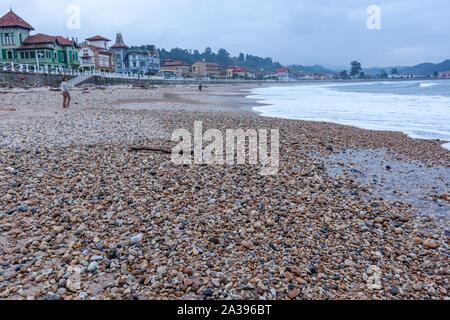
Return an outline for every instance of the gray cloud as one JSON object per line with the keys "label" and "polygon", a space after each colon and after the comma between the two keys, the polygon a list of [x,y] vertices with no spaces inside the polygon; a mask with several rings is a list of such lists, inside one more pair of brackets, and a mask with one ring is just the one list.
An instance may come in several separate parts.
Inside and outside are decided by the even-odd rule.
{"label": "gray cloud", "polygon": [[[426,61],[439,62],[450,57],[450,20],[448,16],[450,9],[450,0],[369,0],[229,0],[77,0],[12,0],[14,11],[35,27],[38,32],[57,35],[72,36],[82,39],[98,34],[114,39],[116,32],[122,32],[128,45],[153,44],[165,48],[178,47],[203,50],[207,45],[214,49],[225,48],[234,55],[243,52],[263,56],[269,56],[283,63],[346,65],[353,59],[359,59],[365,66],[410,65]],[[367,30],[366,23],[368,16],[366,10],[369,5],[379,5],[382,11],[382,30]],[[81,30],[67,30],[66,23],[68,16],[66,10],[69,5],[78,5],[82,11]],[[0,0],[0,15],[9,11],[10,0]]]}

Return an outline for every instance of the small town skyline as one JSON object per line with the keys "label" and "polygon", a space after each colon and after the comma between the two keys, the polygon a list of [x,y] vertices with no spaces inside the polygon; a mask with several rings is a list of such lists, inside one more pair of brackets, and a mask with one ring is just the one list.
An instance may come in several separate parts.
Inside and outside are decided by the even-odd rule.
{"label": "small town skyline", "polygon": [[[117,1],[110,5],[103,0],[91,1],[55,1],[14,0],[11,7],[22,16],[33,19],[33,23],[44,33],[57,33],[66,36],[73,36],[81,40],[98,33],[110,38],[119,32],[127,35],[128,45],[154,44],[161,48],[185,48],[202,50],[208,46],[216,50],[224,47],[235,57],[241,52],[266,57],[270,57],[284,65],[296,64],[311,65],[319,64],[328,67],[348,65],[349,59],[356,59],[368,67],[415,65],[424,62],[440,62],[448,58],[450,47],[443,39],[448,38],[450,26],[444,14],[449,8],[448,2],[438,0],[430,4],[414,1],[403,4],[395,4],[382,0],[377,2],[382,10],[382,21],[381,30],[367,30],[366,21],[368,17],[366,9],[372,3],[364,0],[356,5],[347,1],[327,1],[328,8],[310,1],[284,1],[278,5],[265,3],[258,8],[253,1],[246,2],[246,6],[238,5],[232,1],[226,4],[215,1],[189,1],[153,2],[135,0],[127,2],[132,10],[127,10],[124,4]],[[66,24],[68,16],[66,10],[69,5],[78,5],[82,11],[81,30],[68,30]],[[9,2],[4,2],[0,7],[1,11],[9,10]],[[423,13],[420,19],[413,14],[414,9]]]}
{"label": "small town skyline", "polygon": [[[308,72],[307,67],[296,65],[286,67],[270,58],[263,58],[240,53],[239,57],[233,57],[224,49],[220,49],[216,55],[209,46],[202,55],[197,49],[193,55],[191,51],[179,49],[175,52],[162,49],[163,56],[161,59],[157,46],[153,45],[145,45],[138,47],[130,47],[125,44],[122,33],[117,33],[115,42],[111,45],[111,40],[98,34],[81,42],[72,38],[52,35],[42,34],[24,19],[15,13],[11,6],[9,12],[0,18],[0,61],[4,69],[6,64],[13,64],[26,65],[27,71],[33,64],[46,71],[65,69],[85,71],[97,71],[109,73],[152,75],[158,75],[167,78],[202,78],[225,79],[268,80],[288,81],[297,80],[314,80],[383,78],[394,77],[411,78],[415,77],[414,73],[401,73],[395,68],[391,68],[391,76],[385,70],[381,70],[375,75],[366,74],[362,68],[361,63],[356,60],[352,61],[350,74],[346,71],[334,72],[321,67],[319,71],[313,72]],[[419,76],[440,78],[448,77],[448,60],[440,64],[445,70],[434,69]],[[172,55],[178,56],[172,59]]]}

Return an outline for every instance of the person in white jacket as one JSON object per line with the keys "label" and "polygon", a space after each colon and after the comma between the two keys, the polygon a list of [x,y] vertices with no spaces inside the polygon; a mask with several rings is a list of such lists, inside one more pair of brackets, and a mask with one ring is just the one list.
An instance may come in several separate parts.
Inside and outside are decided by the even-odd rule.
{"label": "person in white jacket", "polygon": [[62,92],[63,100],[63,108],[68,108],[70,105],[71,99],[68,82],[66,77],[64,77],[60,87]]}

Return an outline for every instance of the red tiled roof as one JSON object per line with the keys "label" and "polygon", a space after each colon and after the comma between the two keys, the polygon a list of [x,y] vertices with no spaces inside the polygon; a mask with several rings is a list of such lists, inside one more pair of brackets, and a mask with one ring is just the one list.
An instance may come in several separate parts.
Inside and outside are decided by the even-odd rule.
{"label": "red tiled roof", "polygon": [[129,47],[125,45],[114,45],[110,47],[114,49],[115,48],[119,49],[123,48],[124,49],[128,49]]}
{"label": "red tiled roof", "polygon": [[60,36],[57,36],[55,37],[60,45],[67,46],[72,46],[74,43],[74,41],[72,41]]}
{"label": "red tiled roof", "polygon": [[93,51],[97,51],[102,54],[104,55],[108,55],[112,56],[113,54],[112,52],[108,51],[104,48],[88,44],[84,44],[79,47],[81,49],[89,48]]}
{"label": "red tiled roof", "polygon": [[28,45],[26,44],[33,45],[47,43],[54,43],[55,41],[59,44],[63,46],[71,46],[75,43],[74,42],[66,39],[66,38],[59,36],[51,36],[43,34],[38,34],[36,35],[30,36],[26,38],[23,42],[23,44]]}
{"label": "red tiled roof", "polygon": [[0,19],[0,27],[21,27],[30,30],[34,30],[34,28],[11,10],[10,12],[9,12],[1,18]]}
{"label": "red tiled roof", "polygon": [[36,49],[52,49],[52,47],[48,46],[47,46],[44,44],[39,44],[35,45],[28,45],[22,46],[16,49],[19,50]]}
{"label": "red tiled roof", "polygon": [[278,68],[280,69],[276,69],[277,74],[279,72],[288,72],[289,71],[288,68]]}
{"label": "red tiled roof", "polygon": [[211,67],[217,67],[222,68],[221,65],[217,64],[218,63],[209,62],[205,62],[206,66]]}
{"label": "red tiled roof", "polygon": [[23,42],[25,44],[48,43],[52,43],[56,40],[55,39],[54,37],[39,33],[35,35],[27,37]]}
{"label": "red tiled roof", "polygon": [[115,44],[110,48],[117,49],[128,49],[129,47],[125,45],[121,32],[116,35],[116,40]]}
{"label": "red tiled roof", "polygon": [[166,60],[166,62],[164,66],[166,67],[170,67],[185,66],[189,66],[191,65],[184,63],[186,62],[180,61],[175,61],[169,60],[171,61]]}
{"label": "red tiled roof", "polygon": [[85,40],[92,41],[105,41],[109,42],[112,41],[108,39],[98,35],[87,39]]}
{"label": "red tiled roof", "polygon": [[246,68],[241,67],[237,66],[230,66],[226,68],[229,69],[233,69],[233,71],[238,72],[252,72]]}

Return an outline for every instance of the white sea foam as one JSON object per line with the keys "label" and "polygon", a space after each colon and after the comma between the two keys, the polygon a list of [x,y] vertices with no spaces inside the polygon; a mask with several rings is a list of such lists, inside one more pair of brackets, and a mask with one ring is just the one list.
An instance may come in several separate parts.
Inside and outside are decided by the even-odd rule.
{"label": "white sea foam", "polygon": [[[434,95],[421,95],[415,91],[419,91],[418,82],[406,82],[393,86],[381,86],[376,93],[363,91],[360,87],[350,86],[345,84],[335,85],[305,85],[285,87],[256,88],[249,97],[267,105],[254,107],[254,110],[260,113],[264,116],[337,123],[372,130],[400,131],[414,138],[431,139],[439,139],[443,141],[450,141],[450,97],[439,95],[433,92]],[[409,85],[408,89],[411,94],[404,94],[392,93],[400,87],[404,88]]]}
{"label": "white sea foam", "polygon": [[445,143],[447,144],[443,144],[442,147],[448,150],[450,150],[450,143]]}
{"label": "white sea foam", "polygon": [[422,88],[427,88],[432,87],[437,85],[437,83],[420,83],[419,87],[420,86]]}

